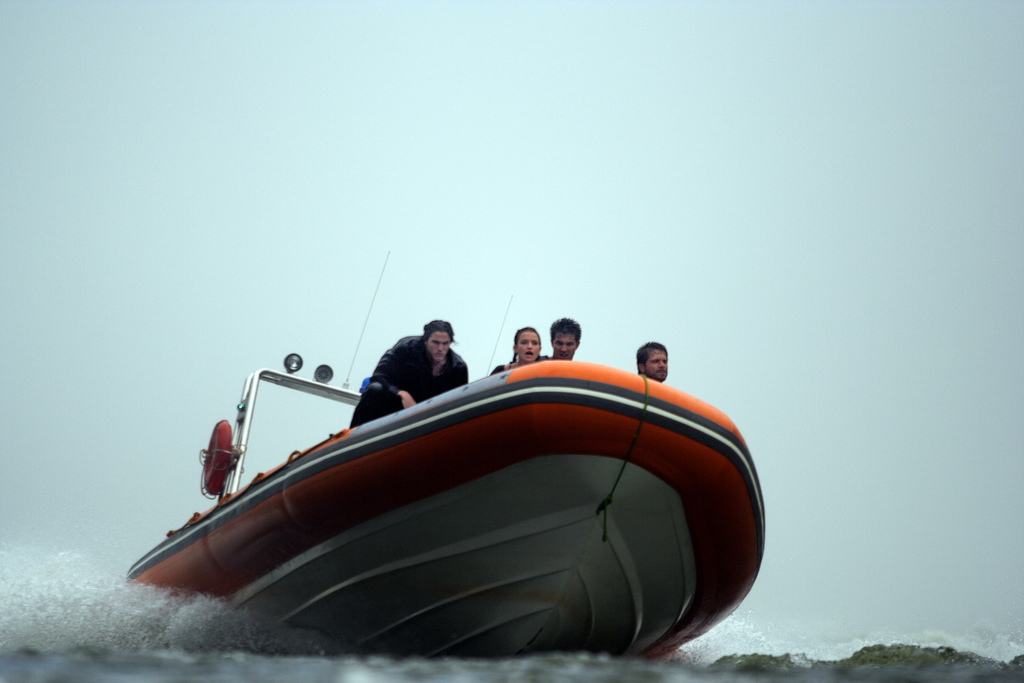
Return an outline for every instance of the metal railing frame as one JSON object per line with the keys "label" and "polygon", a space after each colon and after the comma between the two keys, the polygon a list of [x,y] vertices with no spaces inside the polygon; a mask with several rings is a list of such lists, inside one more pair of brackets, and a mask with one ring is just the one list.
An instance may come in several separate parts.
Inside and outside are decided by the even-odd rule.
{"label": "metal railing frame", "polygon": [[259,385],[262,380],[290,389],[354,406],[359,402],[360,394],[349,390],[269,369],[262,369],[249,375],[245,381],[235,423],[233,442],[233,450],[237,457],[221,497],[221,499],[236,492],[239,487]]}

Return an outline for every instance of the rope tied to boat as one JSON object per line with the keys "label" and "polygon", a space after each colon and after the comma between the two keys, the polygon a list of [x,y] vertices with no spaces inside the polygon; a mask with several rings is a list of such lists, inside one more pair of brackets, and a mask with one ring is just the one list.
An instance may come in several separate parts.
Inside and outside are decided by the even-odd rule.
{"label": "rope tied to boat", "polygon": [[644,403],[635,434],[623,460],[622,465],[610,492],[597,508],[596,514],[601,515],[603,512],[603,534],[602,541],[606,543],[608,539],[607,524],[607,508],[613,503],[613,494],[619,482],[628,463],[639,436],[642,427],[645,421],[649,402],[650,392],[649,394],[650,387],[648,377],[642,374],[645,386],[645,392]]}

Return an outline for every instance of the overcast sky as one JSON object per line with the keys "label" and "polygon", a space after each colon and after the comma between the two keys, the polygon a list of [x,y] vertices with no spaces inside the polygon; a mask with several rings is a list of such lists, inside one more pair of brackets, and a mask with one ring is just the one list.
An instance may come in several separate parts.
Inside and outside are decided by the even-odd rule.
{"label": "overcast sky", "polygon": [[[267,2],[4,2],[0,3],[0,425],[0,544],[84,550],[120,572],[209,502],[200,497],[198,455],[218,419],[232,420],[245,375],[299,351],[310,369],[325,362],[358,387],[384,350],[435,317],[450,320],[473,380],[510,357],[514,329],[574,316],[584,327],[578,359],[634,370],[635,348],[653,338],[670,348],[670,383],[723,409],[742,430],[758,467],[767,508],[766,553],[760,577],[741,611],[764,623],[834,621],[844,628],[963,631],[980,622],[1020,632],[1024,623],[1024,2]],[[273,386],[260,392],[248,475],[349,424],[349,408],[310,406]],[[387,267],[357,355],[356,346],[386,258]],[[283,421],[321,420],[280,436]]]}

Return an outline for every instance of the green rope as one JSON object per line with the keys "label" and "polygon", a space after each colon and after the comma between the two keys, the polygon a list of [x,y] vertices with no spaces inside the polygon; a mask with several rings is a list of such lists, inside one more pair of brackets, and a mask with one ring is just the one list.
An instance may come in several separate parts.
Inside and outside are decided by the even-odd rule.
{"label": "green rope", "polygon": [[645,421],[649,400],[649,381],[646,376],[642,376],[645,384],[645,397],[643,407],[638,425],[630,446],[624,458],[621,468],[609,494],[601,503],[597,509],[596,514],[603,514],[603,542],[607,542],[608,538],[607,529],[607,509],[613,501],[613,494],[620,480],[634,448],[637,442],[641,428]]}

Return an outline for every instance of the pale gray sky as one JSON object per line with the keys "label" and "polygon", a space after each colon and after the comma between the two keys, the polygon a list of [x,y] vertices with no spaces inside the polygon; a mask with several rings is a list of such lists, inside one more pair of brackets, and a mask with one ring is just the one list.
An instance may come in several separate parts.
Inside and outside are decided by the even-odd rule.
{"label": "pale gray sky", "polygon": [[[326,361],[344,381],[386,254],[391,256],[351,377],[357,384],[393,342],[437,316],[450,320],[473,380],[486,374],[509,298],[515,295],[494,364],[510,355],[512,330],[571,315],[584,325],[579,359],[631,369],[636,347],[653,338],[670,347],[670,383],[723,409],[742,429],[760,472],[768,518],[763,572],[741,611],[762,622],[833,620],[850,629],[965,630],[980,622],[1021,632],[1024,614],[1024,4],[1017,2],[547,2],[541,3],[15,2],[0,3],[0,346],[7,360],[0,369],[0,543],[86,550],[121,571],[207,503],[199,494],[199,452],[217,419],[232,419],[244,376],[297,350],[311,368]],[[346,409],[327,414],[270,388],[261,397],[253,439],[270,463],[349,423]],[[280,441],[271,425],[309,413],[326,422]]]}

